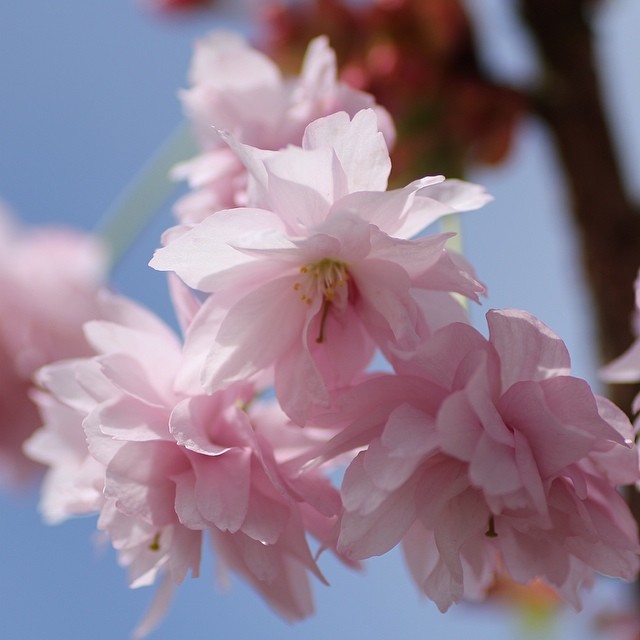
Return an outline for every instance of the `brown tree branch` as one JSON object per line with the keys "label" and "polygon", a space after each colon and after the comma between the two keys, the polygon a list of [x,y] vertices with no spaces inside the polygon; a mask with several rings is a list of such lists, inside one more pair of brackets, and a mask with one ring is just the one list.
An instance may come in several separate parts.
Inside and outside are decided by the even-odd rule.
{"label": "brown tree branch", "polygon": [[[592,292],[597,324],[600,354],[603,362],[608,362],[622,353],[632,342],[631,318],[634,308],[633,283],[640,265],[640,214],[626,193],[602,102],[593,50],[593,39],[590,20],[594,2],[590,0],[520,0],[520,10],[539,51],[543,63],[544,75],[538,94],[538,113],[547,123],[564,169],[571,197],[571,210],[579,236],[586,277]],[[610,396],[624,409],[630,412],[631,400],[638,390],[628,385],[618,385],[610,389]]]}

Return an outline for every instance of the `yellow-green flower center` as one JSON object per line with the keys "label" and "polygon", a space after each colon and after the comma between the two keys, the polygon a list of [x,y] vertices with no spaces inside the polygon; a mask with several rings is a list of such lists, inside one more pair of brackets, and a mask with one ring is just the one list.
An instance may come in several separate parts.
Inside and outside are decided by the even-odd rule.
{"label": "yellow-green flower center", "polygon": [[317,294],[321,294],[326,302],[332,302],[335,297],[337,289],[345,286],[349,278],[346,263],[329,258],[325,258],[317,262],[304,265],[300,268],[300,273],[304,276],[294,283],[294,290],[299,291],[301,300],[307,304],[311,304]]}
{"label": "yellow-green flower center", "polygon": [[[334,303],[339,289],[344,288],[349,279],[348,267],[346,263],[329,258],[325,258],[320,261],[303,265],[300,269],[301,278],[295,281],[293,287],[295,291],[299,292],[300,300],[307,305],[311,305],[316,296],[321,295],[323,301],[319,332],[316,342],[320,343],[324,341],[324,329],[330,305]],[[346,296],[342,296],[342,300],[346,301]],[[341,302],[337,301],[339,307]]]}

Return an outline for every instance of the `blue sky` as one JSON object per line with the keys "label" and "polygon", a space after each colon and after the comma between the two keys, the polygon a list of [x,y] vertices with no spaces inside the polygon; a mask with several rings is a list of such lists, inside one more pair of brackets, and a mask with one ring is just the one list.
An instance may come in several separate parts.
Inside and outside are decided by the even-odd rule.
{"label": "blue sky", "polygon": [[[68,0],[62,3],[0,2],[0,85],[2,89],[0,128],[0,196],[29,223],[61,222],[91,229],[142,165],[182,119],[175,91],[184,86],[193,39],[219,24],[211,17],[174,23],[147,15],[130,0],[103,2]],[[523,125],[510,161],[499,169],[478,171],[473,178],[485,184],[497,199],[484,210],[466,215],[463,221],[465,252],[491,290],[483,310],[474,312],[480,324],[486,308],[519,306],[536,314],[568,341],[576,374],[596,382],[589,313],[575,259],[570,225],[563,214],[566,199],[548,141],[538,125],[529,121]],[[456,608],[444,616],[416,594],[397,553],[370,563],[365,575],[349,574],[326,557],[322,565],[332,586],[316,585],[318,612],[311,621],[293,627],[278,620],[247,587],[236,581],[228,594],[215,587],[212,558],[207,557],[200,580],[189,580],[180,588],[166,621],[151,638],[273,638],[349,638],[356,634],[374,639],[399,638],[511,638],[520,636],[518,620],[493,609],[469,606]],[[111,549],[95,545],[95,520],[89,517],[51,528],[42,524],[36,510],[36,490],[17,496],[0,495],[0,626],[3,638],[34,640],[49,638],[108,640],[127,637],[152,597],[151,589],[131,591]],[[640,126],[635,112],[640,101],[638,76],[640,5],[636,0],[611,0],[598,24],[605,93],[634,194],[640,191]],[[468,0],[479,21],[489,61],[499,75],[515,81],[534,72],[528,43],[507,13],[504,0]],[[114,273],[117,288],[163,314],[168,313],[163,276],[145,266],[163,229],[172,222],[167,206]],[[567,622],[545,637],[585,638],[588,619],[570,614]],[[605,582],[596,594],[603,601],[619,598],[619,587]]]}

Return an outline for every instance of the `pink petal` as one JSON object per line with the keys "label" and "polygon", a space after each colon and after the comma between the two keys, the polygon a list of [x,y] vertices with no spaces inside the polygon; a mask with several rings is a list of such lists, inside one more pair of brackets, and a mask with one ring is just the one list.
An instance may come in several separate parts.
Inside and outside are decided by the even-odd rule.
{"label": "pink petal", "polygon": [[463,547],[467,544],[478,547],[484,537],[490,514],[486,504],[478,492],[469,489],[453,497],[446,505],[434,530],[434,539],[439,552],[453,580],[462,583],[464,578],[461,554]]}
{"label": "pink petal", "polygon": [[240,534],[231,534],[213,533],[214,546],[223,564],[236,571],[249,581],[253,586],[278,613],[288,620],[298,620],[313,614],[313,601],[308,578],[304,566],[300,562],[284,553],[280,546],[266,545]]}
{"label": "pink petal", "polygon": [[247,513],[249,505],[250,483],[250,471],[251,451],[235,449],[217,457],[201,456],[191,458],[195,476],[195,500],[199,511],[205,519],[222,531],[236,532],[241,528]]}
{"label": "pink petal", "polygon": [[202,83],[218,85],[226,91],[236,90],[261,84],[279,86],[282,81],[280,70],[268,57],[249,46],[245,39],[236,33],[229,31],[215,31],[205,38],[197,40],[189,74],[190,82],[194,84]]}
{"label": "pink petal", "polygon": [[242,531],[247,535],[266,544],[273,544],[277,542],[284,531],[295,507],[284,498],[281,492],[273,485],[271,480],[256,462],[252,467],[252,482],[247,513],[242,526]]}
{"label": "pink petal", "polygon": [[333,148],[347,177],[348,186],[340,196],[353,192],[369,190],[385,191],[391,167],[388,150],[383,135],[378,130],[378,117],[373,109],[364,109],[355,114],[351,120],[344,111],[321,118],[308,125],[302,141],[303,149]]}
{"label": "pink petal", "polygon": [[382,260],[369,259],[353,266],[350,272],[353,276],[361,298],[359,314],[373,339],[382,346],[392,341],[398,348],[407,349],[417,346],[418,338],[415,330],[417,321],[417,309],[414,301],[409,292],[411,285],[406,271],[396,264]]}
{"label": "pink petal", "polygon": [[555,415],[566,423],[576,425],[583,431],[597,438],[607,439],[620,444],[625,444],[625,438],[615,427],[602,419],[596,397],[587,382],[581,379],[572,377],[556,377],[541,382],[540,386],[544,393],[545,399]]}
{"label": "pink petal", "polygon": [[[307,332],[307,344],[316,366],[328,388],[333,389],[346,387],[363,374],[366,368],[371,361],[375,350],[375,345],[364,328],[356,312],[350,304],[343,313],[334,310],[332,304],[322,324],[321,315],[316,315]],[[321,332],[321,323],[323,342],[316,342]]]}
{"label": "pink petal", "polygon": [[[440,445],[440,435],[437,431],[434,417],[407,403],[401,405],[390,414],[381,437],[381,442],[388,450],[391,457],[402,459],[406,457],[410,458],[414,456],[425,456],[434,451],[436,447]],[[423,392],[428,393],[426,386]]]}
{"label": "pink petal", "polygon": [[204,397],[187,398],[180,402],[171,413],[170,422],[170,432],[178,444],[197,453],[208,456],[219,456],[230,450],[232,446],[224,446],[212,441],[212,424],[217,420],[224,420],[221,408],[210,396]]}
{"label": "pink petal", "polygon": [[[375,440],[369,445],[364,458],[364,468],[374,487],[388,493],[398,490],[413,474],[419,468],[422,456],[418,454],[412,456],[406,455],[402,457],[392,456],[379,440]],[[361,508],[359,513],[364,513]]]}
{"label": "pink petal", "polygon": [[165,409],[152,406],[144,403],[135,398],[128,396],[116,396],[109,401],[102,403],[95,411],[95,417],[100,423],[102,432],[118,440],[134,441],[138,442],[164,440],[169,437],[168,422],[168,413]]}
{"label": "pink petal", "polygon": [[497,496],[512,493],[522,487],[522,483],[516,463],[514,448],[496,442],[484,434],[479,441],[469,468],[469,477],[471,482],[475,487],[480,488],[487,494]]}
{"label": "pink petal", "polygon": [[105,496],[115,498],[120,511],[135,518],[140,518],[157,526],[175,523],[176,517],[173,505],[174,499],[174,483],[168,478],[186,469],[186,461],[174,445],[168,445],[163,442],[128,442],[113,457],[107,467],[105,489]]}
{"label": "pink petal", "polygon": [[456,392],[446,398],[438,414],[437,422],[438,430],[441,440],[442,450],[455,458],[469,462],[473,459],[474,453],[484,432],[481,421],[469,403],[464,392]]}
{"label": "pink petal", "polygon": [[447,389],[453,389],[460,365],[472,352],[484,352],[487,346],[486,341],[481,334],[468,324],[454,323],[445,326],[436,332],[426,341],[420,345],[413,355],[409,354],[401,360],[394,361],[394,365],[399,371],[409,374],[423,376],[432,380]]}
{"label": "pink petal", "polygon": [[180,523],[186,527],[193,530],[204,530],[210,528],[210,523],[204,518],[199,509],[195,496],[195,475],[193,469],[189,468],[188,470],[172,476],[175,486],[175,511]]}
{"label": "pink petal", "polygon": [[354,513],[346,512],[342,518],[341,528],[337,546],[339,551],[354,559],[362,559],[376,555],[381,555],[400,542],[402,538],[416,517],[415,504],[415,482],[408,482],[381,504],[379,508],[365,516],[361,516],[358,512]]}
{"label": "pink petal", "polygon": [[344,195],[347,189],[347,177],[333,149],[329,147],[307,150],[294,147],[289,147],[264,161],[267,172],[269,205],[282,218],[289,229],[295,231],[316,226],[326,219],[333,202]]}
{"label": "pink petal", "polygon": [[[409,241],[393,238],[381,232],[372,231],[373,251],[376,259],[389,261],[401,266],[413,280],[420,277],[440,260],[446,243],[452,234],[440,234],[427,236]],[[440,288],[433,286],[434,289]]]}
{"label": "pink petal", "polygon": [[443,176],[437,176],[413,182],[404,188],[387,191],[372,191],[368,190],[352,192],[341,199],[333,206],[335,211],[355,214],[377,227],[383,232],[394,237],[404,239],[412,238],[440,216],[436,212],[431,201],[427,203],[416,195],[419,189],[428,184],[444,180]]}
{"label": "pink petal", "polygon": [[[538,384],[531,382],[521,382],[514,385],[499,401],[501,415],[514,431],[518,431],[526,437],[530,446],[543,479],[548,478],[567,466],[581,459],[592,449],[594,440],[591,434],[563,420],[557,414],[554,407],[550,407],[545,400],[542,390]],[[578,412],[582,412],[579,398],[574,402],[569,392],[562,401],[568,409],[573,406]]]}
{"label": "pink petal", "polygon": [[[89,362],[85,359],[59,361],[42,368],[35,374],[35,380],[39,386],[48,390],[57,398],[65,404],[81,413],[88,413],[94,408],[97,402],[96,396],[101,399],[112,395],[115,389],[103,376],[97,363]],[[81,384],[80,379],[87,386],[95,392],[89,393],[86,387]]]}
{"label": "pink petal", "polygon": [[[324,409],[328,407],[330,398],[325,381],[306,345],[301,338],[300,343],[291,345],[287,351],[280,357],[275,367],[274,378],[274,386],[276,394],[284,411],[295,423],[304,426],[316,409]],[[303,333],[308,334],[306,326]]]}
{"label": "pink petal", "polygon": [[95,360],[99,365],[104,378],[119,390],[143,403],[163,409],[170,405],[173,399],[172,386],[172,365],[170,358],[153,372],[153,363],[131,357],[122,353],[117,353],[100,357]]}
{"label": "pink petal", "polygon": [[171,299],[182,333],[185,334],[201,306],[201,302],[196,297],[191,290],[187,287],[174,275],[170,274],[168,278],[168,282]]}
{"label": "pink petal", "polygon": [[548,519],[548,511],[546,493],[537,463],[526,436],[518,431],[514,431],[515,454],[515,458],[517,466],[525,488],[538,512],[543,518]]}
{"label": "pink petal", "polygon": [[418,516],[423,525],[428,529],[435,529],[444,509],[450,500],[469,488],[469,482],[467,470],[467,465],[447,456],[441,454],[431,458],[423,468],[423,472],[416,490],[416,495],[420,497],[417,506]]}
{"label": "pink petal", "polygon": [[487,321],[490,333],[490,340],[500,356],[502,386],[503,390],[522,380],[541,380],[554,376],[570,374],[570,360],[568,351],[561,339],[539,320],[527,312],[516,310],[492,310],[487,313]]}
{"label": "pink petal", "polygon": [[360,452],[349,465],[344,474],[341,489],[342,502],[346,511],[363,516],[368,516],[377,509],[389,496],[389,491],[374,484],[365,465],[368,452]]}
{"label": "pink petal", "polygon": [[508,572],[516,581],[524,584],[539,576],[543,577],[554,586],[560,587],[568,577],[570,568],[568,553],[555,544],[547,537],[538,536],[534,531],[531,536],[507,526],[501,527],[498,519],[495,526],[498,531],[497,541]]}
{"label": "pink petal", "polygon": [[467,211],[479,208],[492,201],[493,197],[486,192],[485,188],[481,185],[455,179],[447,179],[447,180],[426,186],[418,192],[421,197],[432,199],[446,206],[450,207],[452,211]]}
{"label": "pink petal", "polygon": [[269,367],[288,351],[291,345],[300,340],[307,315],[318,313],[321,302],[318,298],[312,305],[306,305],[298,299],[293,288],[296,275],[274,280],[251,292],[230,309],[219,330],[207,359],[202,381],[212,391],[234,381],[243,380],[262,369]]}
{"label": "pink petal", "polygon": [[278,231],[283,228],[280,218],[274,213],[261,209],[244,208],[217,212],[167,244],[167,246],[157,250],[149,264],[156,269],[164,271],[173,271],[187,284],[193,288],[208,292],[231,286],[242,286],[244,283],[263,279],[268,266],[237,249],[234,245],[253,244],[261,239],[261,233]]}

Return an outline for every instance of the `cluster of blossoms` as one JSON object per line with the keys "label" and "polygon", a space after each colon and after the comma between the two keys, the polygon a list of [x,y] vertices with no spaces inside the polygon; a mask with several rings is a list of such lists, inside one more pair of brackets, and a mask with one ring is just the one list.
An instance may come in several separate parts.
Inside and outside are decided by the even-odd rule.
{"label": "cluster of blossoms", "polygon": [[194,131],[203,150],[198,156],[174,168],[174,177],[189,180],[190,193],[177,202],[175,209],[178,219],[184,223],[200,222],[213,212],[246,203],[247,172],[241,160],[219,135],[218,130],[230,131],[236,141],[266,150],[278,150],[289,144],[300,144],[305,127],[316,118],[341,111],[354,115],[359,110],[370,107],[376,110],[380,126],[389,145],[393,143],[394,130],[389,113],[375,105],[372,96],[352,89],[347,85],[336,80],[336,58],[325,37],[319,37],[312,41],[307,50],[299,79],[283,78],[279,69],[268,57],[252,48],[239,35],[229,32],[216,32],[196,44],[190,74],[191,87],[180,94],[185,111],[193,125]]}
{"label": "cluster of blossoms", "polygon": [[[245,577],[283,617],[299,620],[313,611],[309,576],[325,581],[318,565],[320,551],[333,552],[348,566],[402,544],[413,580],[443,610],[464,598],[481,598],[498,574],[525,583],[539,577],[578,607],[580,587],[591,584],[594,571],[631,580],[639,567],[636,524],[615,486],[640,481],[633,427],[621,411],[570,374],[568,353],[561,340],[530,314],[513,310],[488,312],[489,339],[471,327],[460,296],[476,301],[485,290],[464,258],[445,249],[450,234],[419,235],[441,216],[481,207],[490,197],[477,185],[433,175],[388,192],[392,130],[388,115],[367,96],[336,81],[334,56],[323,38],[311,43],[300,79],[285,82],[271,62],[233,35],[219,34],[199,44],[192,70],[193,86],[182,97],[203,138],[204,153],[175,171],[189,180],[193,191],[178,204],[179,225],[167,231],[150,266],[168,272],[183,341],[151,314],[132,303],[106,294],[98,297],[99,318],[85,324],[85,337],[93,355],[51,364],[38,372],[38,400],[46,425],[26,443],[30,456],[50,467],[43,489],[42,512],[53,523],[81,513],[99,512],[98,527],[110,537],[135,586],[152,583],[160,573],[168,585],[198,573],[203,533],[207,533],[221,564]],[[369,368],[375,353],[382,354],[394,371],[374,374]],[[328,473],[337,466],[347,466],[340,490],[332,484]]]}

